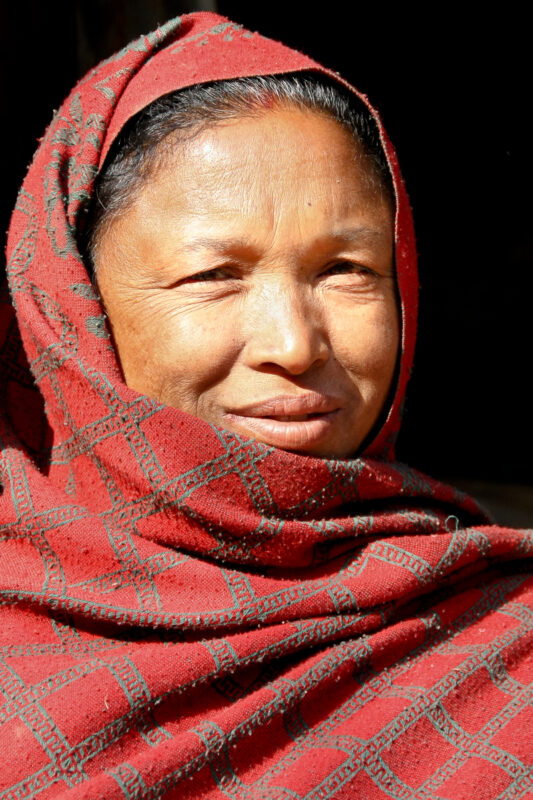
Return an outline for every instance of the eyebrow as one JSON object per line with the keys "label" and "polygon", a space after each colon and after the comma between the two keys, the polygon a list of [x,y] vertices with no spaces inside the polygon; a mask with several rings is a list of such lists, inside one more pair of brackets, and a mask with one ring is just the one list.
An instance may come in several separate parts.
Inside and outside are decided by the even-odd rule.
{"label": "eyebrow", "polygon": [[[382,228],[376,228],[365,226],[361,226],[354,228],[348,228],[340,230],[319,238],[313,242],[314,246],[329,242],[341,244],[363,244],[367,245],[381,242],[388,237],[389,231]],[[234,237],[226,239],[221,239],[206,237],[200,237],[178,249],[194,252],[199,250],[208,249],[213,251],[222,252],[230,250],[253,251],[257,249],[255,244],[246,237]]]}
{"label": "eyebrow", "polygon": [[206,249],[215,250],[219,252],[225,251],[229,249],[233,250],[254,249],[249,238],[243,237],[236,237],[225,239],[220,239],[205,237],[200,237],[184,245],[178,249],[189,251],[196,251]]}
{"label": "eyebrow", "polygon": [[388,237],[393,232],[391,227],[390,231],[384,228],[376,228],[365,226],[361,226],[356,228],[349,228],[343,229],[333,234],[330,238],[335,241],[346,242],[356,244],[363,243],[368,244],[379,243]]}

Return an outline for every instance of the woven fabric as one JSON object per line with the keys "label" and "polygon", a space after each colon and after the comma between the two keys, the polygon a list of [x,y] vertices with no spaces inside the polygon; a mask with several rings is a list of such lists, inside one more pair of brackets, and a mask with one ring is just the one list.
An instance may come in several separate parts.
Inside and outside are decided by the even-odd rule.
{"label": "woven fabric", "polygon": [[0,538],[0,797],[5,799],[242,798],[256,799],[381,798],[533,798],[531,679],[531,532],[493,527],[473,501],[393,460],[393,443],[414,346],[417,285],[410,211],[392,147],[381,132],[397,192],[396,261],[402,308],[402,359],[395,397],[384,425],[360,458],[330,461],[287,453],[221,430],[133,391],[123,384],[100,304],[77,249],[76,231],[104,151],[127,119],[157,95],[193,83],[228,77],[323,68],[301,55],[212,14],[196,14],[177,19],[137,41],[90,73],[70,94],[45,135],[19,195],[8,239],[9,292],[2,295],[0,366],[2,370]]}

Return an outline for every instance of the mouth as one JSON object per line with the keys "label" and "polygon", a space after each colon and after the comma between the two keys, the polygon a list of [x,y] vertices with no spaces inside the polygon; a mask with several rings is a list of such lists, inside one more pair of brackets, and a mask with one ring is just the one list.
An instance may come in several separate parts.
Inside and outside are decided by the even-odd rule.
{"label": "mouth", "polygon": [[282,422],[286,422],[303,421],[320,416],[316,414],[303,414],[301,415],[268,415],[264,417]]}
{"label": "mouth", "polygon": [[295,450],[307,450],[324,442],[331,434],[341,407],[341,402],[336,398],[316,393],[310,393],[297,397],[276,397],[238,409],[233,409],[224,414],[226,426],[231,430],[249,435],[265,443],[282,449]]}

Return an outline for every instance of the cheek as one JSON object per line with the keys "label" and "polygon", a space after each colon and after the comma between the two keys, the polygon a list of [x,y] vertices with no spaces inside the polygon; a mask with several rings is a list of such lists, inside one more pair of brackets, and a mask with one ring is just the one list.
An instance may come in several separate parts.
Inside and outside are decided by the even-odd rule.
{"label": "cheek", "polygon": [[215,309],[192,309],[177,308],[175,303],[159,303],[157,310],[144,308],[137,316],[135,323],[135,332],[131,329],[132,335],[127,345],[130,365],[126,363],[119,345],[126,382],[133,388],[149,394],[170,405],[196,414],[202,394],[221,381],[230,370],[237,350],[236,337],[231,315]]}
{"label": "cheek", "polygon": [[365,394],[372,394],[375,399],[384,399],[388,392],[395,371],[399,342],[399,322],[395,299],[388,298],[353,309],[349,313],[337,314],[333,321],[334,329],[331,337],[335,357],[348,372]]}

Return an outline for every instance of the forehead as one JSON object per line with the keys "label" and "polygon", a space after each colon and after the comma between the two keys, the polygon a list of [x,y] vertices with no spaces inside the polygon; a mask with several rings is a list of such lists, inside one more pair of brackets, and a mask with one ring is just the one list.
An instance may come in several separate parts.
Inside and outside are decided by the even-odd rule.
{"label": "forehead", "polygon": [[142,254],[142,262],[154,263],[156,249],[162,263],[173,263],[176,252],[196,250],[207,241],[217,241],[217,249],[237,250],[245,258],[266,257],[270,261],[303,254],[320,256],[322,248],[337,247],[337,241],[357,245],[361,252],[371,249],[391,253],[393,233],[393,216],[386,196],[377,188],[365,159],[358,151],[350,133],[328,116],[305,111],[283,110],[221,124],[203,131],[188,141],[169,148],[155,175],[147,180],[131,211],[114,226],[114,242],[122,248],[136,247]]}
{"label": "forehead", "polygon": [[184,141],[176,137],[166,142],[165,152],[155,173],[145,185],[144,200],[147,204],[158,201],[156,195],[178,193],[182,205],[202,199],[206,209],[223,199],[231,205],[231,197],[242,211],[242,203],[252,202],[266,206],[293,199],[309,206],[318,201],[325,207],[343,195],[344,202],[355,206],[372,203],[381,205],[386,196],[371,162],[345,127],[325,113],[285,106],[251,116],[229,120],[201,131]]}

